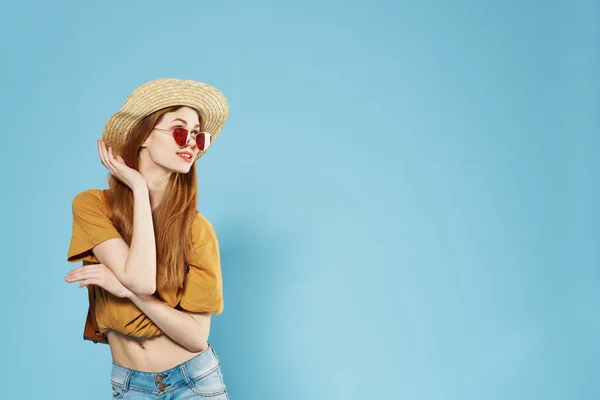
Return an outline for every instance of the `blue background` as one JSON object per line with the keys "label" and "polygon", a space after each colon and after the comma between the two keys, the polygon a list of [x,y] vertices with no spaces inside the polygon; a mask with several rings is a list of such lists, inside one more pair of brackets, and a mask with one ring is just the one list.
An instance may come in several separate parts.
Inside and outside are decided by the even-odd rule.
{"label": "blue background", "polygon": [[9,2],[0,9],[2,120],[2,299],[1,360],[4,398],[109,399],[110,354],[107,346],[81,340],[87,305],[87,292],[62,280],[73,264],[65,262],[71,231],[71,199],[82,190],[106,187],[108,174],[100,162],[95,142],[109,116],[120,108],[128,94],[144,82],[161,77],[196,79],[217,86],[230,101],[231,117],[213,149],[199,162],[200,210],[210,219],[220,237],[225,288],[225,312],[214,317],[210,341],[220,357],[231,399],[487,399],[599,399],[600,354],[599,186],[597,177],[600,122],[600,4],[594,1],[423,1],[330,1],[291,2],[107,1]]}

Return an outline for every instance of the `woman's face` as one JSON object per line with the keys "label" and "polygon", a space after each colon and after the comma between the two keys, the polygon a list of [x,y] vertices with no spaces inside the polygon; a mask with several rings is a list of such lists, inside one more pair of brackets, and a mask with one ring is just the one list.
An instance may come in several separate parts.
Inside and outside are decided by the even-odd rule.
{"label": "woman's face", "polygon": [[[191,136],[186,146],[181,147],[174,141],[172,130],[175,127],[182,127],[193,133],[200,131],[199,120],[198,115],[194,109],[184,106],[176,111],[164,114],[159,120],[142,146],[146,148],[147,152],[142,152],[142,162],[150,161],[154,164],[172,172],[187,173],[193,164],[199,151],[195,141],[194,135]],[[185,154],[190,155],[187,158]]]}

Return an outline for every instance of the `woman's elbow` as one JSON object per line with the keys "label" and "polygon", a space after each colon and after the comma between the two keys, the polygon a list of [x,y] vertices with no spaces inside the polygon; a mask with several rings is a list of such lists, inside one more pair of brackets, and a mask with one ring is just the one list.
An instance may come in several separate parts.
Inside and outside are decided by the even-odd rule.
{"label": "woman's elbow", "polygon": [[193,353],[199,353],[207,349],[208,347],[208,340],[207,338],[205,339],[201,339],[197,341],[191,345],[186,346],[187,350]]}
{"label": "woman's elbow", "polygon": [[133,293],[140,296],[148,296],[153,295],[156,291],[154,288],[152,289],[142,289],[137,291],[137,292],[132,290]]}
{"label": "woman's elbow", "polygon": [[156,284],[152,282],[141,283],[137,282],[138,283],[127,285],[125,285],[130,291],[136,295],[151,295],[155,293],[156,291]]}

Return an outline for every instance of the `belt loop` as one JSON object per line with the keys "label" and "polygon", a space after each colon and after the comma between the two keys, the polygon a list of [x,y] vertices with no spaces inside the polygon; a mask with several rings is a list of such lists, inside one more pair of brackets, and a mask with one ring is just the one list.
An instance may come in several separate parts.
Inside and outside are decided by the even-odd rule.
{"label": "belt loop", "polygon": [[133,374],[133,370],[129,368],[127,368],[127,373],[124,380],[123,385],[123,390],[126,391],[128,390],[129,385],[132,374]]}
{"label": "belt loop", "polygon": [[217,360],[220,366],[220,364],[221,364],[219,359],[212,345],[209,344],[209,346],[214,356]]}
{"label": "belt loop", "polygon": [[186,364],[185,362],[184,364],[180,365],[180,367],[179,368],[186,384],[193,386],[193,382],[190,378],[187,371]]}

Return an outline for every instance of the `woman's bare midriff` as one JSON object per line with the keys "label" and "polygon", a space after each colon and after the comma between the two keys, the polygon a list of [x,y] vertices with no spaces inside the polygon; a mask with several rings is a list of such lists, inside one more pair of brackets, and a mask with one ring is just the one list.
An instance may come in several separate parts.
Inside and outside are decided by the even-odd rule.
{"label": "woman's bare midriff", "polygon": [[151,372],[159,372],[167,370],[175,366],[185,362],[204,351],[208,348],[208,343],[198,352],[191,352],[178,344],[164,334],[153,338],[138,338],[124,335],[115,331],[110,331],[106,333],[110,346],[112,357],[114,362],[123,366],[140,371]]}

